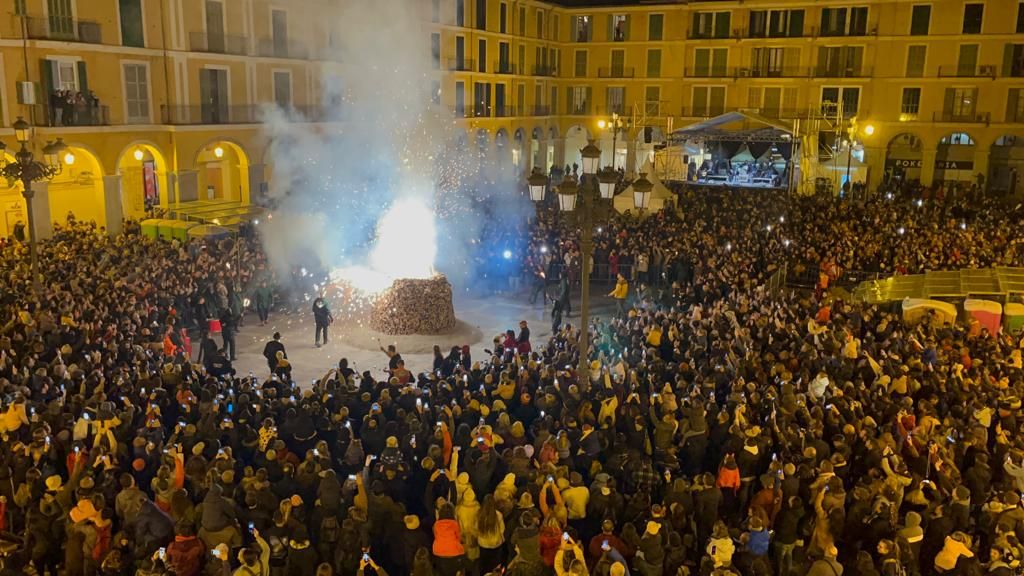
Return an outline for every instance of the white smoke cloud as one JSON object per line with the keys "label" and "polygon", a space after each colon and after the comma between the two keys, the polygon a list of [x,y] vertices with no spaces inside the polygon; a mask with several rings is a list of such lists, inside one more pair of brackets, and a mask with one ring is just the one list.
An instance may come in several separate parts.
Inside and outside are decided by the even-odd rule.
{"label": "white smoke cloud", "polygon": [[[388,206],[409,198],[433,208],[438,220],[436,225],[439,247],[409,254],[412,259],[437,251],[436,268],[468,281],[474,268],[472,247],[496,215],[506,222],[520,219],[532,209],[520,194],[510,161],[496,162],[493,153],[481,156],[474,145],[475,135],[466,136],[450,117],[450,112],[431,106],[431,85],[441,77],[431,64],[429,25],[422,22],[417,9],[422,3],[411,0],[345,0],[338,19],[323,23],[329,28],[340,64],[324,63],[319,74],[327,115],[340,121],[327,124],[294,123],[285,111],[269,107],[264,118],[264,133],[271,143],[273,170],[269,194],[274,216],[261,225],[265,247],[274,267],[281,273],[300,265],[319,265],[327,269],[368,263],[379,227],[399,226],[414,239],[434,230],[434,222],[425,222],[422,230],[407,220],[392,223],[381,220]],[[388,258],[398,260],[392,235]],[[371,264],[388,265],[379,259]],[[412,266],[422,270],[422,261]]]}

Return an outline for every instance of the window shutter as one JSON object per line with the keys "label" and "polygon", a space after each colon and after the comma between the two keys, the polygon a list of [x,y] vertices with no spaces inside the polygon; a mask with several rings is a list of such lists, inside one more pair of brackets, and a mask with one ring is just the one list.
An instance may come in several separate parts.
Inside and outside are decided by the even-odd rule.
{"label": "window shutter", "polygon": [[700,13],[696,12],[692,16],[691,37],[699,37],[702,32],[699,27],[700,21]]}
{"label": "window shutter", "polygon": [[693,114],[697,116],[705,115],[708,104],[708,91],[707,87],[695,87],[693,90]]}
{"label": "window shutter", "polygon": [[730,35],[730,12],[721,12],[716,13],[715,22],[715,37],[720,38],[728,38]]}
{"label": "window shutter", "polygon": [[756,109],[761,107],[761,97],[762,91],[760,87],[750,87],[748,90],[748,107]]}
{"label": "window shutter", "polygon": [[944,102],[943,111],[948,114],[952,112],[954,108],[955,96],[955,88],[946,88],[944,98]]}
{"label": "window shutter", "polygon": [[783,55],[783,65],[787,72],[795,69],[799,66],[800,48],[785,48]]}
{"label": "window shutter", "polygon": [[77,69],[79,90],[83,95],[87,95],[89,91],[86,63],[83,61],[77,61]]}
{"label": "window shutter", "polygon": [[1004,49],[1002,65],[1002,75],[1007,77],[1011,75],[1012,71],[1014,51],[1014,45],[1010,43],[1004,44]]}
{"label": "window shutter", "polygon": [[50,116],[48,124],[53,124],[53,112],[50,108],[50,96],[54,90],[54,82],[56,62],[46,59],[41,59],[41,80],[40,85],[41,97],[39,100],[43,105],[45,110],[49,112]]}
{"label": "window shutter", "polygon": [[710,58],[710,51],[707,49],[699,49],[695,51],[695,55],[694,76],[706,76],[709,74]]}
{"label": "window shutter", "polygon": [[1020,95],[1020,88],[1012,88],[1008,90],[1008,96],[1007,100],[1005,122],[1018,122],[1023,119],[1017,117],[1017,106]]}
{"label": "window shutter", "polygon": [[789,37],[799,37],[803,35],[804,19],[804,10],[791,10],[789,13]]}

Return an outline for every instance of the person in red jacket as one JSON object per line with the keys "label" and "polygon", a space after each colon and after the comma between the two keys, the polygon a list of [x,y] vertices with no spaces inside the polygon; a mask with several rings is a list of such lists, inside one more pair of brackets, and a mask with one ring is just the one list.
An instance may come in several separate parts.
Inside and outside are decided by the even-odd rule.
{"label": "person in red jacket", "polygon": [[174,541],[167,546],[167,561],[177,576],[200,576],[206,556],[206,546],[196,535],[194,527],[190,524],[182,523],[177,527]]}
{"label": "person in red jacket", "polygon": [[465,550],[461,541],[461,531],[455,516],[455,507],[449,502],[445,502],[438,510],[438,516],[433,528],[434,541],[432,547],[432,551],[435,558],[435,564],[442,576],[455,576],[462,570],[465,557]]}
{"label": "person in red jacket", "polygon": [[723,496],[723,509],[725,513],[734,516],[739,514],[739,491],[741,487],[741,479],[738,466],[732,453],[728,453],[725,457],[723,463],[719,469],[716,485],[720,488]]}

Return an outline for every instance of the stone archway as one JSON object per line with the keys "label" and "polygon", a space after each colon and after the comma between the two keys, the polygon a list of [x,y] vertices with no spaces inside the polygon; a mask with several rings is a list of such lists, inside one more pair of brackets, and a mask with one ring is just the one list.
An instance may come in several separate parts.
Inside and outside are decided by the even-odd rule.
{"label": "stone archway", "polygon": [[920,180],[922,171],[922,143],[920,137],[912,133],[905,132],[896,135],[889,141],[886,148],[885,169],[885,177],[887,181],[891,179],[900,182]]}
{"label": "stone archway", "polygon": [[969,182],[973,180],[974,170],[974,159],[976,146],[975,141],[967,132],[958,131],[947,134],[940,139],[936,152],[936,163],[934,181],[939,182],[948,181]]}
{"label": "stone archway", "polygon": [[249,176],[249,156],[240,144],[228,140],[215,140],[200,148],[196,155],[194,163],[197,174],[197,185],[194,197],[190,198],[182,192],[182,199],[231,202],[246,204],[250,203]]}
{"label": "stone archway", "polygon": [[1003,196],[1016,196],[1024,192],[1024,135],[1005,134],[995,140],[990,148],[989,157],[989,165],[988,188],[992,194]]}
{"label": "stone archway", "polygon": [[156,145],[148,141],[136,141],[123,148],[117,163],[117,172],[121,177],[122,208],[126,217],[137,218],[142,216],[151,208],[157,205],[167,207],[170,202],[169,188],[167,180],[167,166],[163,153]]}

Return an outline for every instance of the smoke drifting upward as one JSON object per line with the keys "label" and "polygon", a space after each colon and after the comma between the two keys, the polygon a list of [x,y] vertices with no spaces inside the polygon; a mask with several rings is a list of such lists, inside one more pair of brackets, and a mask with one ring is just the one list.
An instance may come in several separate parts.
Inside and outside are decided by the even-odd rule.
{"label": "smoke drifting upward", "polygon": [[[346,0],[336,21],[328,23],[339,63],[324,63],[321,72],[321,100],[331,123],[308,124],[280,109],[268,106],[264,118],[264,132],[269,141],[273,168],[269,196],[273,217],[261,223],[264,245],[275,269],[284,276],[297,266],[318,266],[327,270],[345,266],[369,265],[400,277],[405,269],[413,278],[432,266],[448,275],[456,286],[475,277],[479,266],[488,264],[478,251],[490,226],[520,222],[533,210],[519,192],[508,149],[496,153],[492,134],[485,152],[477,146],[475,134],[468,134],[451,119],[451,112],[432,104],[431,86],[440,73],[431,66],[430,30],[421,19],[422,2],[411,0]],[[403,242],[430,242],[436,228],[437,245],[434,250],[417,249],[403,255]],[[402,218],[392,222],[384,217],[391,206],[404,207],[404,214],[419,213],[423,218]],[[436,252],[436,262],[421,261]],[[416,205],[429,207],[417,213]]]}

